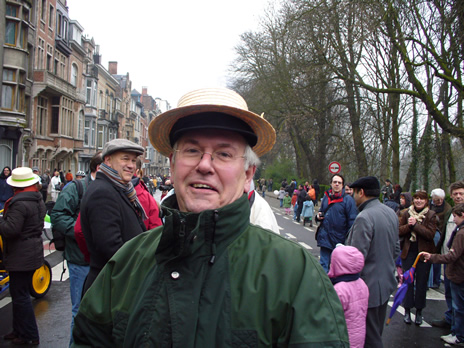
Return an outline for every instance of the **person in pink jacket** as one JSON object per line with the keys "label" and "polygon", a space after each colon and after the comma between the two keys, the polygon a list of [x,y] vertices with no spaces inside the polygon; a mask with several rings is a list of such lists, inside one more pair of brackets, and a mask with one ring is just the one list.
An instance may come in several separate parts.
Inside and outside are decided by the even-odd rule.
{"label": "person in pink jacket", "polygon": [[145,211],[147,218],[144,223],[148,231],[163,224],[159,215],[159,208],[154,197],[150,193],[146,185],[142,179],[143,175],[142,166],[142,162],[139,156],[136,161],[136,176],[132,180],[133,185],[140,203]]}
{"label": "person in pink jacket", "polygon": [[355,247],[338,244],[332,254],[330,269],[328,275],[331,280],[343,306],[349,336],[350,346],[352,348],[364,346],[366,331],[366,318],[368,307],[369,291],[367,286],[364,281],[360,278],[360,274],[364,266],[364,258],[362,253]]}

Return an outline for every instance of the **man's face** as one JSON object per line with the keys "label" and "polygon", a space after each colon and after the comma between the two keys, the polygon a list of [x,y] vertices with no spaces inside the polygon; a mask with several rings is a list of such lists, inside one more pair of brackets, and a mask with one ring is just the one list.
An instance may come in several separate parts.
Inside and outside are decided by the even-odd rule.
{"label": "man's face", "polygon": [[135,172],[136,168],[136,160],[138,156],[135,152],[130,152],[118,151],[108,156],[105,156],[104,163],[113,169],[117,171],[120,177],[124,182],[128,183],[132,178]]}
{"label": "man's face", "polygon": [[345,186],[345,193],[349,195],[353,195],[353,189],[348,186]]}
{"label": "man's face", "polygon": [[[244,155],[246,144],[245,140],[238,134],[228,131],[206,130],[188,132],[180,138],[177,144],[177,152],[174,162],[171,154],[171,162],[172,182],[174,186],[180,211],[197,213],[205,210],[221,208],[233,202],[242,196],[252,180],[256,167],[251,167],[244,171],[244,159],[240,157]],[[206,153],[197,162],[187,159],[182,155],[184,151]],[[211,153],[229,154],[233,159],[227,162],[223,162],[218,158],[212,160]]]}
{"label": "man's face", "polygon": [[389,186],[390,184],[391,183],[387,181],[385,182],[386,186]]}
{"label": "man's face", "polygon": [[361,196],[362,195],[360,194],[364,192],[360,189],[359,188],[355,189],[352,189],[352,196],[355,201],[356,205],[357,206],[361,205],[363,201]]}
{"label": "man's face", "polygon": [[436,206],[441,206],[443,204],[444,200],[444,199],[440,197],[434,196],[432,199],[433,204]]}
{"label": "man's face", "polygon": [[455,204],[457,204],[464,203],[464,188],[459,188],[452,191],[451,196]]}
{"label": "man's face", "polygon": [[456,225],[460,225],[463,221],[464,223],[464,214],[463,216],[459,216],[459,215],[453,213],[453,219]]}
{"label": "man's face", "polygon": [[342,178],[338,176],[334,176],[331,183],[331,187],[333,192],[338,193],[342,191],[343,187],[343,182]]}

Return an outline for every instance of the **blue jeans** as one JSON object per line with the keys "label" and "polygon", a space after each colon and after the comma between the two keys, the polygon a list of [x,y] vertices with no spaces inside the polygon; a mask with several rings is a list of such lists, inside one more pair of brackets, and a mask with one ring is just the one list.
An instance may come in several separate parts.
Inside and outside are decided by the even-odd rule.
{"label": "blue jeans", "polygon": [[78,311],[80,305],[84,283],[86,278],[89,271],[89,266],[78,265],[68,262],[69,275],[70,283],[70,293],[72,308],[71,334],[70,340],[70,344],[73,342],[72,335],[73,326],[74,322],[74,318]]}
{"label": "blue jeans", "polygon": [[320,250],[320,263],[323,268],[326,272],[327,274],[329,271],[331,259],[331,256],[332,250],[324,247],[321,247]]}
{"label": "blue jeans", "polygon": [[280,200],[280,207],[283,207],[283,198],[278,200]]}
{"label": "blue jeans", "polygon": [[450,280],[447,278],[446,273],[446,269],[447,265],[445,263],[444,268],[444,280],[445,294],[445,298],[447,305],[448,309],[445,313],[445,319],[451,326],[451,331],[454,332],[453,329],[453,306],[452,302],[453,302],[451,294],[451,289]]}
{"label": "blue jeans", "polygon": [[464,282],[458,284],[450,281],[452,299],[453,305],[453,318],[452,331],[456,336],[459,341],[464,342]]}

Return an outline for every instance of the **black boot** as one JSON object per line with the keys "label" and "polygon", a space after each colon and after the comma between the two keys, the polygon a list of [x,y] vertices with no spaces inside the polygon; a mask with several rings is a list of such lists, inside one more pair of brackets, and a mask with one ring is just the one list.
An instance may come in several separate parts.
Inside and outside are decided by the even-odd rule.
{"label": "black boot", "polygon": [[405,308],[404,322],[409,325],[412,323],[410,315],[410,310],[409,308]]}
{"label": "black boot", "polygon": [[416,311],[415,324],[419,326],[422,324],[423,320],[421,313],[422,311],[421,309],[417,309]]}

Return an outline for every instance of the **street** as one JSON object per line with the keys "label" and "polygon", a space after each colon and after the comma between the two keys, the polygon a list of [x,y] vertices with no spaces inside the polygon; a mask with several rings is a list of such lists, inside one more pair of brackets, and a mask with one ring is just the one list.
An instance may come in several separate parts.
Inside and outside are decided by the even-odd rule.
{"label": "street", "polygon": [[[45,257],[53,268],[53,281],[50,291],[43,299],[33,300],[35,312],[39,328],[41,347],[51,348],[56,347],[67,347],[69,343],[71,310],[69,291],[69,273],[67,269],[63,272],[64,263],[61,252],[57,252],[51,247],[44,236]],[[443,347],[444,343],[440,339],[441,335],[449,334],[448,330],[431,327],[430,321],[441,318],[446,309],[446,305],[443,294],[444,289],[442,284],[438,291],[431,289],[427,292],[427,307],[423,310],[424,322],[420,327],[414,325],[407,325],[403,323],[403,307],[399,307],[389,326],[384,327],[383,340],[385,347]],[[291,216],[286,216],[283,208],[279,208],[279,202],[272,192],[266,192],[266,198],[275,213],[280,229],[281,235],[300,244],[317,258],[319,253],[314,237],[316,229],[316,224],[313,228],[303,226],[293,221]],[[0,296],[0,337],[11,331],[12,306],[8,290]],[[0,347],[11,347],[10,343],[0,338]],[[159,198],[159,190],[154,198]]]}

